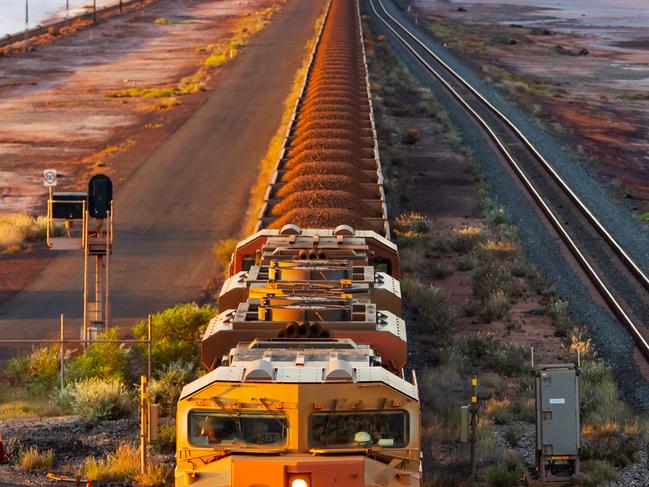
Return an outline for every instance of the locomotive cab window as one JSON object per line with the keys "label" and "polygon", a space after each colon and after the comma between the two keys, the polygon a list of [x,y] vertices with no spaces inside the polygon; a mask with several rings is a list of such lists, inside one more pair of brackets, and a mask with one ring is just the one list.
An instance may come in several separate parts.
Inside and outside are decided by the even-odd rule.
{"label": "locomotive cab window", "polygon": [[310,418],[310,447],[315,448],[352,448],[378,446],[389,448],[401,448],[408,445],[408,414],[404,411],[378,411],[344,412],[333,411],[312,414]]}
{"label": "locomotive cab window", "polygon": [[188,423],[189,440],[192,445],[202,447],[226,447],[230,446],[241,447],[283,447],[286,443],[288,434],[286,417],[279,414],[275,415],[252,413],[230,414],[214,411],[193,411],[189,414]]}

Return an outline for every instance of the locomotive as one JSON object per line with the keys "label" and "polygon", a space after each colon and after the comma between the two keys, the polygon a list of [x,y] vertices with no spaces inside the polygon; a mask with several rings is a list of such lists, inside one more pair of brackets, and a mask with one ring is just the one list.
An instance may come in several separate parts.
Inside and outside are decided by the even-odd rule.
{"label": "locomotive", "polygon": [[238,243],[218,299],[219,313],[209,323],[201,344],[201,362],[209,372],[183,388],[177,408],[175,485],[256,487],[417,486],[421,484],[420,411],[415,373],[406,374],[407,342],[405,323],[401,316],[398,247],[391,241],[357,0],[330,0],[285,143],[260,214],[257,232]]}

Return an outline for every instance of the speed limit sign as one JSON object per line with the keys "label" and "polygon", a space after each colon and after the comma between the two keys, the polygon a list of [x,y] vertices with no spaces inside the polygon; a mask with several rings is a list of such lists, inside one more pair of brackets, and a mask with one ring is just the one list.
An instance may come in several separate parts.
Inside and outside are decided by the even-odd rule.
{"label": "speed limit sign", "polygon": [[56,186],[57,182],[57,173],[56,169],[47,169],[43,171],[44,185],[46,187],[51,187]]}

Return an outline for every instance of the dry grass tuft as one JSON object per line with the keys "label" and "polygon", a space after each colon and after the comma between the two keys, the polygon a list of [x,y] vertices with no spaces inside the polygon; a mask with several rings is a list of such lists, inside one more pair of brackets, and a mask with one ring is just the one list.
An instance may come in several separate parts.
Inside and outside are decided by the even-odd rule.
{"label": "dry grass tuft", "polygon": [[50,449],[43,452],[36,447],[33,446],[20,453],[18,464],[21,469],[30,471],[39,470],[47,470],[52,468],[54,463],[54,452]]}
{"label": "dry grass tuft", "polygon": [[40,217],[35,218],[25,214],[11,213],[13,214],[0,215],[0,252],[10,253],[18,251],[25,247],[28,243],[40,240],[44,240],[46,235],[46,217]]}
{"label": "dry grass tuft", "polygon": [[126,443],[121,443],[114,453],[109,453],[105,458],[99,459],[92,457],[87,457],[81,467],[83,475],[88,479],[94,481],[118,482],[133,479],[139,474],[139,452],[136,446]]}

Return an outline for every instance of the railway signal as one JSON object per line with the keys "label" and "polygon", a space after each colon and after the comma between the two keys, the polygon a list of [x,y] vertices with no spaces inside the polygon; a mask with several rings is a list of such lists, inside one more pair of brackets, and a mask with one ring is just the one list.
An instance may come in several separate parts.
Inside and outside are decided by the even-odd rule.
{"label": "railway signal", "polygon": [[[87,341],[96,337],[97,332],[101,331],[110,325],[110,288],[109,283],[110,257],[112,253],[114,215],[112,182],[109,177],[99,174],[91,178],[86,192],[54,192],[53,188],[57,183],[57,173],[55,169],[46,169],[43,173],[44,185],[49,188],[46,235],[47,246],[52,250],[84,250],[84,306],[82,338]],[[60,236],[58,229],[60,224],[64,225],[65,233]],[[94,266],[91,261],[94,257]]]}

